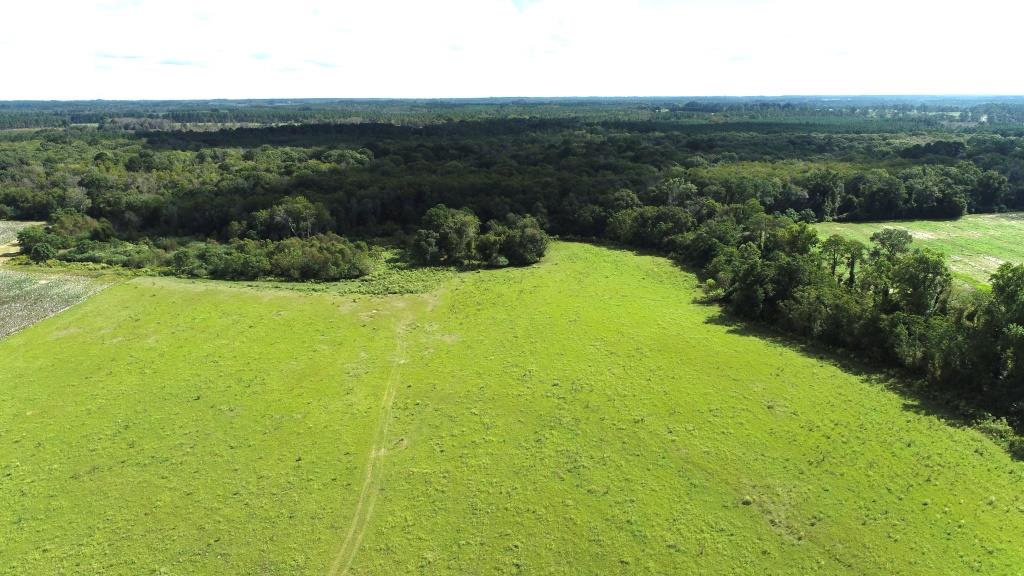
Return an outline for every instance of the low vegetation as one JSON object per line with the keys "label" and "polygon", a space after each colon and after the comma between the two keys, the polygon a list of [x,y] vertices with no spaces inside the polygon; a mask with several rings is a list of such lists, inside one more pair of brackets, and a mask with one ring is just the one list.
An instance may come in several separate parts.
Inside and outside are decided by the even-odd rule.
{"label": "low vegetation", "polygon": [[[799,124],[785,106],[753,106],[763,117],[748,123],[709,109],[686,107],[665,120],[499,117],[459,122],[441,119],[418,126],[387,124],[308,125],[200,132],[79,129],[0,138],[0,210],[20,218],[48,218],[47,227],[22,230],[20,240],[31,258],[123,265],[162,274],[233,280],[335,281],[372,274],[374,239],[403,247],[413,264],[462,268],[528,265],[541,260],[550,234],[616,242],[669,255],[710,279],[707,293],[736,317],[771,324],[809,341],[853,351],[864,359],[900,367],[967,412],[989,413],[1024,431],[1024,372],[1018,368],[1020,318],[1014,303],[1024,289],[1019,267],[996,268],[998,290],[960,294],[950,290],[951,273],[940,254],[890,236],[872,244],[815,235],[814,222],[919,217],[954,219],[970,212],[998,212],[1024,206],[1024,137],[997,122],[1001,111],[986,112],[986,121],[955,126],[925,120],[925,132],[903,131],[906,115],[893,113],[865,122],[857,108],[818,114],[816,121]],[[960,114],[974,114],[964,104],[950,103]]]}
{"label": "low vegetation", "polygon": [[371,272],[358,278],[331,282],[304,283],[273,281],[245,282],[246,286],[263,289],[287,289],[292,291],[335,294],[370,295],[421,294],[435,290],[456,274],[459,269],[453,266],[431,266],[415,265],[410,262],[403,249],[392,247],[376,247],[370,251]]}
{"label": "low vegetation", "polygon": [[548,573],[587,572],[746,574],[1010,574],[1024,563],[1018,536],[1024,529],[1024,467],[986,435],[954,426],[887,388],[886,376],[851,371],[723,321],[715,307],[697,304],[701,285],[667,259],[583,244],[555,243],[539,266],[456,274],[431,294],[370,297],[245,289],[225,283],[142,277],[118,284],[56,318],[0,342],[0,366],[6,385],[0,403],[0,538],[4,543],[0,572],[177,573],[352,574]]}

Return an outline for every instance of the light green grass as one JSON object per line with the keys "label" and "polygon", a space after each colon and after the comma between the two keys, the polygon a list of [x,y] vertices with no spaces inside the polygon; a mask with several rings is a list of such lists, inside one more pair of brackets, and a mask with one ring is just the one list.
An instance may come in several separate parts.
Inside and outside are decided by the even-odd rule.
{"label": "light green grass", "polygon": [[873,233],[886,227],[904,228],[914,236],[914,246],[930,248],[948,255],[950,266],[955,273],[974,284],[986,284],[990,276],[1003,262],[1024,263],[1024,213],[969,215],[954,221],[903,221],[883,223],[821,223],[816,226],[824,237],[835,233],[867,243]]}
{"label": "light green grass", "polygon": [[395,318],[407,301],[397,298],[370,303],[332,297],[226,288],[166,279],[140,279],[112,287],[84,304],[0,343],[0,373],[4,374],[0,410],[0,541],[4,542],[0,573],[137,574],[300,574],[321,572],[356,500],[386,373],[392,362]]}
{"label": "light green grass", "polygon": [[664,259],[580,244],[556,243],[539,266],[456,275],[432,294],[382,297],[342,296],[224,287],[218,284],[141,278],[111,288],[77,307],[0,343],[0,543],[0,572],[142,574],[643,574],[1019,574],[1024,572],[1024,464],[1013,461],[988,438],[915,410],[885,386],[784,345],[747,335],[715,321],[716,309],[694,303],[698,283]]}

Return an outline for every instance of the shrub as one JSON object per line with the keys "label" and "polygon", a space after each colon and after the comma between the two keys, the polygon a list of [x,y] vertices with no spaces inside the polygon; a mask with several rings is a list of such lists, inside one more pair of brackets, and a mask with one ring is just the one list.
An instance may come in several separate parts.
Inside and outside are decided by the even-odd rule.
{"label": "shrub", "polygon": [[423,227],[416,233],[412,247],[412,254],[420,264],[465,264],[471,262],[476,256],[475,246],[480,227],[480,221],[471,211],[450,209],[440,204],[428,210],[422,220]]}
{"label": "shrub", "polygon": [[488,266],[500,267],[509,265],[509,260],[504,254],[504,246],[510,231],[507,226],[497,221],[492,220],[487,224],[488,232],[479,237],[477,243],[477,249],[479,260]]}
{"label": "shrub", "polygon": [[365,245],[354,244],[343,238],[334,234],[317,235],[307,240],[293,238],[279,242],[272,249],[270,259],[271,270],[274,276],[295,280],[335,280],[361,277],[372,271],[372,263]]}
{"label": "shrub", "polygon": [[175,252],[170,260],[172,269],[177,275],[238,280],[249,280],[267,277],[276,277],[292,281],[307,280],[328,281],[361,277],[372,271],[372,262],[365,244],[351,242],[335,234],[323,234],[304,239],[295,237],[276,242],[266,240],[236,239],[228,244],[222,244],[197,242]]}
{"label": "shrub", "polygon": [[520,266],[536,263],[545,255],[549,239],[535,218],[531,216],[520,217],[510,214],[509,218],[510,226],[506,228],[507,232],[501,242],[501,255],[505,257],[509,264]]}
{"label": "shrub", "polygon": [[29,253],[31,259],[36,262],[43,262],[55,258],[57,254],[57,250],[47,242],[40,242],[33,245]]}

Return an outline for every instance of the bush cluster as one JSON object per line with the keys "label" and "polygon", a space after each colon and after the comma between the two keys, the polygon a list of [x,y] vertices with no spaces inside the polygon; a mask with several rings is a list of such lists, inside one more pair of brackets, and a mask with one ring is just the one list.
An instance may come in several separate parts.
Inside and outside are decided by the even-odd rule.
{"label": "bush cluster", "polygon": [[133,242],[110,237],[109,224],[81,214],[65,211],[58,215],[53,224],[26,228],[19,233],[19,240],[25,252],[35,261],[44,261],[55,258],[71,262],[89,262],[136,268],[164,269],[183,276],[237,280],[267,278],[326,281],[361,277],[373,269],[368,247],[363,243],[353,243],[333,233],[317,234],[307,237],[288,237],[281,240],[236,238],[224,243],[209,241],[193,241],[180,248],[174,240],[164,240],[158,245],[145,239]]}
{"label": "bush cluster", "polygon": [[479,219],[468,209],[451,209],[442,204],[429,209],[424,216],[421,227],[415,234],[412,240],[410,251],[415,261],[422,264],[442,264],[465,265],[480,263],[487,266],[498,267],[510,265],[521,266],[535,263],[543,257],[548,245],[548,237],[534,217],[508,214],[504,221],[491,220],[487,223],[486,231],[482,233]]}
{"label": "bush cluster", "polygon": [[170,260],[170,266],[174,273],[185,276],[239,280],[271,277],[289,280],[306,280],[329,281],[362,277],[372,271],[372,262],[365,244],[353,243],[337,235],[329,233],[303,238],[293,237],[278,241],[266,240],[237,239],[225,244],[206,242],[194,242],[174,252]]}

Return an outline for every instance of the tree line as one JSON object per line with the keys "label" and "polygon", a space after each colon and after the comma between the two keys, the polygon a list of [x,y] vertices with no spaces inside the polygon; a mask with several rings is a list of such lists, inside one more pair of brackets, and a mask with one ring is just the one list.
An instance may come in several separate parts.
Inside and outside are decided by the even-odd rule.
{"label": "tree line", "polygon": [[[180,276],[234,280],[253,280],[267,278],[295,281],[331,281],[363,277],[374,270],[372,248],[364,241],[353,242],[328,230],[328,217],[324,209],[301,197],[285,199],[270,209],[256,212],[252,227],[236,222],[236,234],[225,242],[162,238],[154,242],[148,239],[135,242],[119,239],[109,221],[96,219],[72,210],[59,211],[48,225],[25,228],[17,234],[22,248],[34,262],[42,262],[57,259],[67,262],[86,262],[173,273]],[[545,255],[549,239],[535,218],[508,213],[504,221],[489,221],[483,234],[479,220],[471,211],[438,205],[426,211],[421,226],[407,243],[412,262],[422,265],[505,267],[535,264]]]}
{"label": "tree line", "polygon": [[359,122],[420,125],[458,120],[481,120],[506,117],[562,118],[577,117],[600,120],[695,122],[754,120],[846,125],[848,131],[853,126],[873,124],[875,132],[895,126],[905,129],[953,130],[959,125],[1018,126],[1024,119],[1024,99],[1017,97],[855,97],[833,98],[791,97],[715,97],[693,98],[647,97],[612,98],[493,98],[436,100],[324,99],[146,101],[29,101],[0,102],[0,129],[59,127],[72,124],[96,124],[116,130],[124,125],[111,120],[138,122],[153,120],[175,124],[257,124]]}
{"label": "tree line", "polygon": [[[111,223],[120,238],[192,236],[229,240],[237,225],[286,197],[304,197],[327,210],[331,231],[348,237],[412,233],[425,211],[437,204],[472,209],[483,222],[504,219],[508,213],[533,214],[547,231],[558,234],[603,235],[611,199],[621,189],[643,196],[676,182],[669,204],[700,195],[728,205],[756,198],[768,211],[806,220],[869,220],[911,218],[956,218],[963,214],[1024,208],[1024,142],[1021,138],[983,134],[951,140],[943,135],[873,134],[633,132],[572,121],[508,120],[414,128],[387,125],[299,126],[172,135],[149,139],[128,135],[108,136],[93,130],[52,131],[0,140],[0,218],[46,219],[59,210],[71,209]],[[257,144],[263,138],[276,144]]]}
{"label": "tree line", "polygon": [[[903,230],[888,227],[873,235],[869,245],[837,236],[822,239],[813,227],[789,217],[768,214],[757,200],[725,205],[704,197],[688,200],[680,206],[646,205],[622,194],[620,207],[609,218],[608,234],[612,239],[639,247],[654,248],[701,272],[706,294],[734,316],[772,325],[808,341],[849,350],[864,358],[893,365],[921,377],[931,391],[956,401],[961,412],[976,415],[989,412],[1018,428],[1024,427],[1024,274],[1024,264],[1002,264],[991,278],[991,291],[953,289],[952,275],[943,255],[913,246],[911,235]],[[1024,439],[1008,434],[1007,442],[1014,453],[1024,458]]]}

